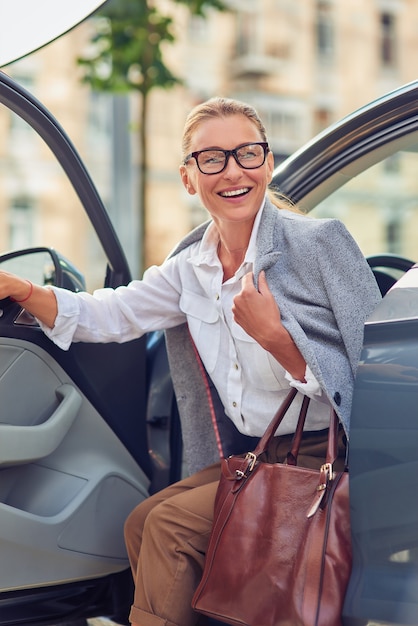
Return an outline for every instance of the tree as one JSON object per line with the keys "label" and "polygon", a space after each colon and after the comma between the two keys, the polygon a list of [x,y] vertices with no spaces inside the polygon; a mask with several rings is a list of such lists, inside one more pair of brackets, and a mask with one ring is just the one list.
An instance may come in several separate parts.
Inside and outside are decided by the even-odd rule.
{"label": "tree", "polygon": [[[169,89],[182,82],[181,78],[174,75],[164,63],[162,45],[175,42],[172,16],[161,13],[156,0],[109,0],[97,14],[101,19],[97,21],[98,26],[91,40],[94,54],[78,59],[78,63],[84,67],[84,82],[88,83],[94,90],[118,93],[139,92],[142,98],[141,117],[139,121],[140,151],[140,176],[139,209],[142,232],[140,271],[145,267],[145,247],[144,242],[147,230],[146,220],[147,142],[147,113],[148,97],[151,90],[157,88]],[[191,14],[206,17],[208,9],[225,10],[226,6],[222,0],[172,0],[172,4],[185,5]]]}

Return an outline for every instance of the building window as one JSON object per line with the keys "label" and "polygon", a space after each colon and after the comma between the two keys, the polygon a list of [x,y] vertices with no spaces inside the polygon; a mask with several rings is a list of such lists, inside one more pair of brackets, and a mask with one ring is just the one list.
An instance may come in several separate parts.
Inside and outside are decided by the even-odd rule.
{"label": "building window", "polygon": [[258,35],[259,27],[259,18],[257,13],[257,15],[251,12],[243,12],[245,11],[237,13],[237,33],[236,50],[237,56],[245,56],[250,54],[254,54],[258,52],[258,45],[259,39]]}
{"label": "building window", "polygon": [[297,145],[300,140],[300,134],[298,120],[292,113],[286,112],[276,112],[271,113],[269,122],[270,130],[270,135],[274,138],[280,138],[281,141],[286,142],[292,145]]}
{"label": "building window", "polygon": [[332,8],[327,0],[318,0],[316,8],[316,45],[318,58],[321,60],[332,60],[334,53],[334,28],[332,12]]}
{"label": "building window", "polygon": [[292,102],[282,104],[281,108],[263,103],[257,103],[256,107],[261,117],[264,121],[269,139],[270,146],[278,163],[288,156],[303,144],[306,137],[305,128],[302,120],[304,117],[304,111],[302,111]]}
{"label": "building window", "polygon": [[26,248],[33,246],[34,230],[34,217],[33,202],[27,197],[18,197],[13,199],[12,203],[9,210],[9,247],[13,250]]}
{"label": "building window", "polygon": [[29,160],[27,159],[35,158],[36,149],[40,142],[39,136],[35,133],[30,125],[26,121],[16,114],[9,112],[9,131],[7,139],[8,145],[8,152],[10,157],[15,159],[20,162],[24,159]]}
{"label": "building window", "polygon": [[382,65],[385,67],[393,67],[396,63],[396,24],[395,15],[385,12],[380,15],[380,54]]}
{"label": "building window", "polygon": [[317,134],[328,127],[332,121],[332,114],[329,109],[323,108],[318,108],[314,113],[314,134]]}

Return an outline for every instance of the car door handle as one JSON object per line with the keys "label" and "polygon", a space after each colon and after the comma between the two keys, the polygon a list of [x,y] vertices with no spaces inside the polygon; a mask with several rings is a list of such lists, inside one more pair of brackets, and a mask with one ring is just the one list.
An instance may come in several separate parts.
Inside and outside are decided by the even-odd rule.
{"label": "car door handle", "polygon": [[70,384],[64,384],[56,389],[56,394],[60,402],[57,408],[47,420],[42,423],[31,426],[18,426],[10,424],[0,424],[0,465],[11,465],[31,462],[45,457],[52,453],[60,444],[69,430],[79,412],[82,402],[81,394]]}

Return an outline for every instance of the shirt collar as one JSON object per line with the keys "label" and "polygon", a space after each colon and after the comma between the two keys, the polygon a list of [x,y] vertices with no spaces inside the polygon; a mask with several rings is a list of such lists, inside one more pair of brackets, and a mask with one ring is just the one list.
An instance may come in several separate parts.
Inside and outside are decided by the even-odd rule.
{"label": "shirt collar", "polygon": [[[213,221],[206,230],[201,240],[196,246],[195,253],[190,256],[189,260],[192,264],[197,266],[204,265],[218,265],[219,263],[217,252],[219,241],[219,234]],[[249,263],[254,264],[256,256],[256,245],[257,235],[265,202],[264,201],[257,213],[254,222],[248,247],[242,265],[243,266]]]}

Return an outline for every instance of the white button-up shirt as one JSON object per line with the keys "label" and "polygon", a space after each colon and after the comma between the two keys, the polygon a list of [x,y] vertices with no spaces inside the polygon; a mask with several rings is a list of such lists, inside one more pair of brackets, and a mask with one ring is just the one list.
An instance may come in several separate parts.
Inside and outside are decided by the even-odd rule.
{"label": "white button-up shirt", "polygon": [[[235,322],[232,315],[232,303],[234,296],[240,292],[242,275],[252,271],[255,258],[257,232],[262,210],[256,218],[249,245],[243,262],[233,277],[223,283],[223,269],[217,254],[219,235],[213,223],[207,230],[203,238],[157,267],[152,267],[146,271],[142,281],[133,281],[126,287],[96,290],[93,295],[85,293],[74,294],[68,291],[54,288],[58,304],[58,315],[53,329],[43,328],[47,335],[60,347],[67,349],[72,341],[102,342],[130,340],[150,331],[173,327],[187,321],[191,334],[204,365],[218,392],[227,414],[241,433],[253,436],[262,435],[291,385],[313,398],[308,413],[306,428],[310,430],[324,429],[329,425],[329,404],[308,367],[306,373],[306,383],[294,380],[270,353],[266,351]],[[294,433],[298,402],[289,410],[277,434]]]}

